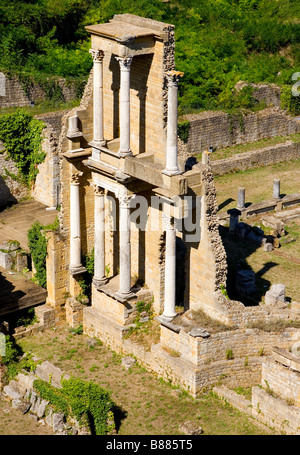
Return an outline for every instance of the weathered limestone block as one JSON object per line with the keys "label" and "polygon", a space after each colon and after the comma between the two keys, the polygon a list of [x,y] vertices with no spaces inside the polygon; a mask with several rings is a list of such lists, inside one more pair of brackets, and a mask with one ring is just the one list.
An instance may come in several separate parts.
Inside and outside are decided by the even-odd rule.
{"label": "weathered limestone block", "polygon": [[265,304],[268,305],[273,305],[277,303],[278,302],[285,302],[285,285],[281,284],[272,284],[270,290],[266,292],[265,297]]}

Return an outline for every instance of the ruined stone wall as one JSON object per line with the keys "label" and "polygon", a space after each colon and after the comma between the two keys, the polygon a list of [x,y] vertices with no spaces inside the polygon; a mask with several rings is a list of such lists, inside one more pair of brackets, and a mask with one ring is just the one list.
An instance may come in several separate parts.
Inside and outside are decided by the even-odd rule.
{"label": "ruined stone wall", "polygon": [[225,250],[218,232],[218,225],[216,217],[217,210],[216,195],[212,171],[208,170],[202,172],[203,194],[201,202],[200,237],[200,242],[187,243],[188,253],[188,261],[189,271],[187,277],[186,289],[188,293],[187,297],[190,309],[196,309],[201,308],[209,314],[214,311],[215,301],[214,294],[216,290],[220,288],[221,284],[225,285],[226,281],[227,268],[226,255]]}
{"label": "ruined stone wall", "polygon": [[294,405],[300,408],[300,375],[298,371],[293,371],[289,368],[275,361],[271,357],[264,360],[262,367],[262,386],[269,389],[274,393],[282,398],[287,400]]}
{"label": "ruined stone wall", "polygon": [[285,142],[285,143],[259,149],[235,155],[235,156],[224,159],[211,161],[211,167],[215,175],[223,175],[231,172],[242,171],[256,167],[262,166],[266,166],[282,162],[299,159],[300,157],[300,143],[294,143],[290,141]]}
{"label": "ruined stone wall", "polygon": [[[42,86],[37,83],[33,83],[29,84],[25,87],[19,80],[17,76],[8,76],[1,72],[2,75],[1,80],[0,103],[1,108],[9,107],[24,106],[30,106],[32,102],[36,103],[47,99],[46,91]],[[56,82],[61,91],[63,97],[65,101],[69,101],[77,97],[77,89],[75,84],[68,84],[64,78],[57,78]]]}
{"label": "ruined stone wall", "polygon": [[9,158],[8,158],[6,153],[3,151],[0,155],[0,210],[29,196],[30,192],[26,185],[22,184],[20,181],[9,176],[9,174],[17,175],[18,170],[14,162]]}
{"label": "ruined stone wall", "polygon": [[183,116],[180,120],[188,120],[190,123],[189,136],[188,135],[187,149],[190,154],[198,154],[206,150],[211,146],[215,148],[220,148],[244,143],[253,142],[266,138],[280,136],[284,136],[296,133],[300,130],[299,123],[293,117],[286,115],[286,113],[278,108],[268,108],[261,111],[249,113],[242,116],[232,115],[219,111],[208,111],[198,114],[191,114]]}

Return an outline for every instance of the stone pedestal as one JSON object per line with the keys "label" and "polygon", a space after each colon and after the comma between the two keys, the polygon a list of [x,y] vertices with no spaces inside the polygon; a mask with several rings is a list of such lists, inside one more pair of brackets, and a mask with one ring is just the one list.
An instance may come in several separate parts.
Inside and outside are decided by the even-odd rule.
{"label": "stone pedestal", "polygon": [[280,200],[280,180],[278,179],[274,179],[273,182],[273,199],[278,200]]}
{"label": "stone pedestal", "polygon": [[241,187],[238,190],[238,198],[237,209],[241,211],[245,210],[245,188]]}

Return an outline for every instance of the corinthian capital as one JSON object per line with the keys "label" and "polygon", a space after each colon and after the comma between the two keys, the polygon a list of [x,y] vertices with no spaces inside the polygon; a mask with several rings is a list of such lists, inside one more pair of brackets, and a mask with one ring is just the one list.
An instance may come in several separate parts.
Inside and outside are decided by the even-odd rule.
{"label": "corinthian capital", "polygon": [[132,62],[132,57],[116,57],[116,59],[119,63],[121,71],[130,71],[130,67]]}
{"label": "corinthian capital", "polygon": [[168,85],[171,86],[177,86],[179,81],[181,77],[183,77],[184,74],[185,73],[173,70],[171,71],[165,72],[166,75],[168,80]]}
{"label": "corinthian capital", "polygon": [[80,178],[83,174],[83,172],[78,172],[76,173],[72,173],[71,176],[71,182],[69,183],[73,184],[77,184],[77,186],[80,182],[79,181]]}
{"label": "corinthian capital", "polygon": [[92,183],[91,185],[93,188],[95,197],[96,196],[103,196],[105,195],[105,191],[104,188],[103,188],[97,184],[96,183]]}
{"label": "corinthian capital", "polygon": [[104,57],[104,53],[103,51],[98,49],[99,50],[90,49],[89,52],[91,53],[94,63],[100,62],[100,63],[102,62]]}

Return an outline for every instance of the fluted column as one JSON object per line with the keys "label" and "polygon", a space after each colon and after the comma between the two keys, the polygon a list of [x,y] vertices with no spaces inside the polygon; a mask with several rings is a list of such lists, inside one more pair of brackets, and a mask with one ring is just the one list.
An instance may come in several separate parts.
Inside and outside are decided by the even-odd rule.
{"label": "fluted column", "polygon": [[93,142],[95,146],[105,146],[106,142],[104,139],[104,132],[103,109],[103,63],[104,53],[102,50],[98,50],[90,49],[93,59]]}
{"label": "fluted column", "polygon": [[132,154],[130,147],[130,68],[132,61],[132,57],[120,58],[122,57],[115,57],[119,63],[120,67],[120,145],[119,152],[120,156],[127,156]]}
{"label": "fluted column", "polygon": [[166,234],[165,253],[165,278],[164,301],[164,306],[163,317],[168,320],[171,321],[176,315],[175,307],[176,303],[176,231],[174,222],[174,218],[168,215],[162,214],[163,218],[164,226]]}
{"label": "fluted column", "polygon": [[83,268],[81,261],[81,237],[80,214],[80,194],[79,179],[82,175],[82,172],[72,173],[70,185],[70,272],[75,273],[81,271]]}
{"label": "fluted column", "polygon": [[93,284],[97,287],[101,286],[107,282],[107,278],[105,274],[105,194],[104,189],[95,184],[94,187],[94,254],[94,271]]}
{"label": "fluted column", "polygon": [[119,246],[120,252],[119,275],[119,287],[118,294],[125,298],[132,295],[131,290],[131,255],[130,232],[130,199],[127,194],[123,194],[119,196]]}
{"label": "fluted column", "polygon": [[178,84],[179,80],[183,73],[176,71],[170,71],[166,73],[168,81],[168,107],[167,130],[167,136],[166,159],[166,164],[165,168],[162,172],[165,174],[172,176],[181,173],[178,166],[177,139],[178,106]]}

